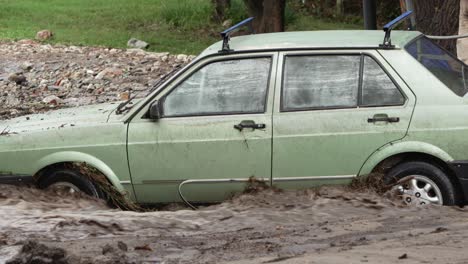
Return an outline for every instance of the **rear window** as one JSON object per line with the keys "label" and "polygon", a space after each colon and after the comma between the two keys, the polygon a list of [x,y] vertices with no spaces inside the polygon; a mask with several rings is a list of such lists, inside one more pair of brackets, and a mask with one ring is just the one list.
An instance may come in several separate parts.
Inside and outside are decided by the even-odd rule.
{"label": "rear window", "polygon": [[468,91],[467,89],[468,83],[467,84],[468,73],[467,66],[462,62],[454,57],[449,53],[428,39],[423,37],[422,37],[406,46],[406,50],[427,69],[456,94],[462,97],[466,95]]}

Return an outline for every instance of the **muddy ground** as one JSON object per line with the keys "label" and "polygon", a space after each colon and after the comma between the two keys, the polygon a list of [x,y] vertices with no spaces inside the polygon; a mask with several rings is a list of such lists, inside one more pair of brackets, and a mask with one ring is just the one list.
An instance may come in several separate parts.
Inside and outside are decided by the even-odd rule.
{"label": "muddy ground", "polygon": [[55,194],[24,187],[0,186],[0,261],[11,263],[27,263],[33,259],[61,263],[365,263],[467,263],[468,251],[464,250],[468,236],[467,210],[456,207],[425,206],[417,208],[406,207],[370,192],[354,191],[336,187],[325,187],[318,190],[280,192],[268,190],[252,194],[244,194],[222,204],[203,207],[196,211],[185,209],[139,213],[109,209],[103,203],[84,197],[59,197]]}
{"label": "muddy ground", "polygon": [[[468,241],[468,225],[466,208],[430,206],[422,207],[406,207],[371,191],[333,187],[327,187],[316,190],[280,192],[269,190],[242,195],[218,205],[207,206],[195,211],[178,206],[170,210],[139,213],[108,208],[104,203],[84,197],[63,197],[28,187],[2,185],[0,189],[0,263],[243,263],[468,263],[468,251],[463,249]],[[139,92],[143,94],[164,74],[179,64],[187,64],[194,57],[161,53],[148,53],[136,50],[122,50],[99,48],[43,45],[33,41],[25,40],[18,42],[0,43],[0,119],[64,107],[124,99],[131,93]]]}

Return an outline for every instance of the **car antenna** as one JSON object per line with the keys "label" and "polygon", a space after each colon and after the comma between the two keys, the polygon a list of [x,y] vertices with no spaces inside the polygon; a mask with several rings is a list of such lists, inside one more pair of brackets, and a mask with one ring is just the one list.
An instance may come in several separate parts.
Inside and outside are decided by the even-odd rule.
{"label": "car antenna", "polygon": [[385,33],[385,37],[384,38],[383,43],[378,46],[385,49],[390,49],[395,47],[391,43],[391,30],[397,26],[402,22],[408,18],[413,14],[413,11],[406,11],[406,12],[402,14],[385,25],[384,25],[383,29]]}
{"label": "car antenna", "polygon": [[222,48],[219,52],[224,53],[232,51],[230,48],[229,44],[230,36],[232,33],[237,32],[240,28],[247,25],[251,33],[255,33],[254,32],[251,21],[252,22],[254,18],[255,17],[250,17],[227,29],[221,32],[220,33],[220,34],[223,39]]}

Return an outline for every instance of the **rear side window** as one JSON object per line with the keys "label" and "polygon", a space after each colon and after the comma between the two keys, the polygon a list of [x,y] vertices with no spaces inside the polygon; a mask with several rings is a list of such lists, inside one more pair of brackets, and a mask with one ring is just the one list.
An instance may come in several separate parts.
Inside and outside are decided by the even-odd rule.
{"label": "rear side window", "polygon": [[368,56],[364,56],[363,65],[362,90],[361,101],[360,106],[379,106],[396,105],[400,105],[404,103],[405,99],[399,90],[387,74],[380,66],[375,60]]}
{"label": "rear side window", "polygon": [[271,65],[271,58],[254,58],[250,59],[239,59],[214,62],[203,67],[194,73],[173,90],[164,100],[163,107],[163,113],[164,117],[181,116],[212,115],[225,114],[261,113],[265,112],[268,83]]}
{"label": "rear side window", "polygon": [[363,107],[400,105],[404,104],[405,98],[389,76],[373,58],[365,55],[302,55],[298,56],[287,56],[285,60],[282,93],[282,103],[281,107],[282,111],[291,111],[321,109]]}
{"label": "rear side window", "polygon": [[467,66],[462,62],[454,57],[449,53],[435,44],[427,38],[422,37],[411,43],[405,47],[408,53],[412,55],[417,60],[434,75],[457,95],[462,96],[466,95],[468,91],[467,88],[468,87],[467,83],[468,73]]}

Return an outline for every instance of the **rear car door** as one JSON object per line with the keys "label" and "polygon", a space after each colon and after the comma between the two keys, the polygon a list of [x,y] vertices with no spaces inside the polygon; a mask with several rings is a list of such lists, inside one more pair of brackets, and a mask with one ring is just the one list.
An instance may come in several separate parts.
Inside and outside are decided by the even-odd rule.
{"label": "rear car door", "polygon": [[282,65],[282,74],[278,74],[273,121],[273,183],[283,188],[298,187],[307,187],[315,184],[344,183],[348,182],[358,173],[360,168],[368,157],[381,146],[404,137],[408,128],[415,103],[415,96],[377,51],[365,50],[361,52],[351,51],[343,51],[285,52],[280,54],[279,65]]}
{"label": "rear car door", "polygon": [[[225,182],[229,179],[247,180],[251,177],[271,180],[271,143],[273,95],[273,87],[275,79],[277,52],[223,56],[209,58],[194,65],[191,70],[181,76],[153,100],[161,104],[162,117],[156,121],[145,118],[148,106],[130,122],[128,134],[128,148],[129,164],[137,198],[140,203],[169,202],[179,201],[179,185],[186,180],[192,180],[191,184],[185,184],[181,190],[187,200],[197,202],[218,201],[226,198],[234,192],[242,191],[246,182]],[[210,183],[198,182],[201,180],[216,180]]]}

